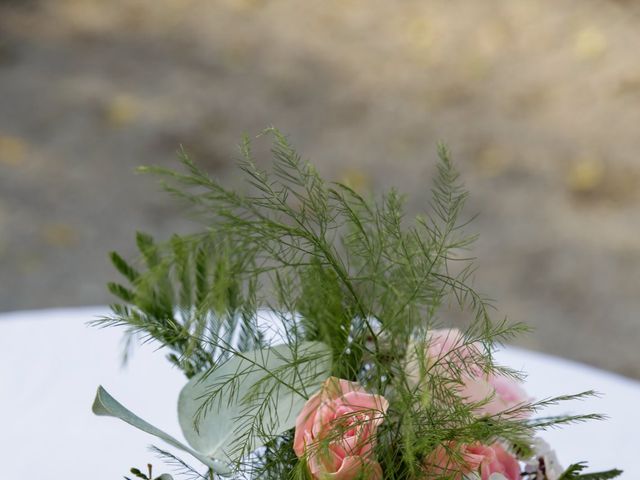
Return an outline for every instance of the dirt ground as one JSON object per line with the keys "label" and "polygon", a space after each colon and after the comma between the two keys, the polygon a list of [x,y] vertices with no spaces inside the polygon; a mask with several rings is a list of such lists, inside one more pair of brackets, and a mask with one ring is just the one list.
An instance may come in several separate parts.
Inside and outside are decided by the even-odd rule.
{"label": "dirt ground", "polygon": [[409,207],[414,214],[426,206],[437,141],[446,141],[472,195],[467,212],[481,214],[473,227],[481,235],[474,252],[480,259],[475,285],[498,301],[502,312],[537,328],[519,344],[640,378],[640,213],[640,135],[640,4],[632,1],[594,0],[463,1],[459,0],[112,0],[0,1],[0,310],[104,303],[110,300],[103,285],[115,277],[105,253],[113,249],[133,255],[135,229],[163,236],[189,226],[151,180],[132,173],[139,164],[173,165],[179,143],[214,174],[233,184],[238,178],[232,167],[239,137],[273,124],[289,134],[296,146],[330,178],[345,180],[372,192],[394,185],[409,195]]}

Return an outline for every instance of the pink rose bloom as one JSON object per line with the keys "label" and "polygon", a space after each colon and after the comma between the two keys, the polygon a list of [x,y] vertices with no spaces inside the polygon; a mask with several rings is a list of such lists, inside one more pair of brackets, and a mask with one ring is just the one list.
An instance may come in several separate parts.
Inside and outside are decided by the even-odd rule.
{"label": "pink rose bloom", "polygon": [[520,467],[517,459],[503,448],[498,442],[491,446],[487,446],[479,444],[474,444],[467,447],[467,453],[482,457],[480,464],[480,472],[482,480],[487,480],[491,474],[497,473],[503,475],[508,480],[517,480],[521,479]]}
{"label": "pink rose bloom", "polygon": [[435,365],[436,369],[452,372],[461,368],[471,359],[480,355],[481,347],[478,343],[466,343],[461,330],[455,329],[437,329],[429,331],[427,335],[427,340],[428,344],[426,353],[430,365]]}
{"label": "pink rose bloom", "polygon": [[[482,346],[476,343],[465,344],[464,335],[457,329],[436,329],[428,333],[427,357],[430,365],[435,365],[434,373],[445,376],[450,373],[451,379],[461,377],[463,384],[459,388],[460,396],[470,403],[479,403],[487,399],[487,403],[478,408],[477,413],[481,415],[496,415],[530,401],[530,399],[516,380],[505,376],[483,373],[479,367],[467,364],[465,370],[461,370],[465,362],[472,363],[474,358],[481,354]],[[527,417],[525,412],[514,415],[518,417]]]}
{"label": "pink rose bloom", "polygon": [[331,376],[325,382],[321,390],[309,399],[297,417],[293,448],[299,458],[305,457],[313,478],[321,480],[349,480],[357,478],[364,473],[366,479],[377,480],[383,479],[380,465],[372,458],[376,432],[383,419],[388,407],[388,402],[383,396],[367,393],[359,384]]}
{"label": "pink rose bloom", "polygon": [[425,467],[426,479],[439,478],[445,476],[453,480],[462,480],[465,475],[477,471],[484,457],[468,452],[468,445],[462,445],[458,446],[455,442],[451,442],[446,445],[439,445],[427,458],[424,463]]}
{"label": "pink rose bloom", "polygon": [[[478,415],[486,415],[493,416],[518,407],[531,400],[516,380],[508,377],[497,375],[481,375],[476,377],[463,377],[464,384],[459,390],[462,397],[469,403],[477,403],[489,399],[486,403],[480,406],[476,411]],[[506,415],[517,418],[526,418],[531,412],[521,411],[517,413]]]}
{"label": "pink rose bloom", "polygon": [[408,346],[408,350],[406,362],[406,371],[409,382],[415,386],[421,385],[425,380],[425,376],[428,372],[450,378],[454,378],[458,376],[463,366],[471,367],[472,372],[482,373],[473,366],[472,358],[478,356],[480,352],[475,344],[466,344],[463,334],[457,329],[436,329],[428,332],[426,338],[426,350],[424,354],[416,349],[424,348],[423,344],[411,342]]}
{"label": "pink rose bloom", "polygon": [[482,480],[487,480],[494,473],[503,475],[508,480],[520,480],[521,476],[519,464],[515,457],[509,453],[498,443],[488,446],[479,443],[457,446],[452,443],[447,446],[438,446],[426,460],[425,465],[426,478],[436,478],[444,476],[453,480],[462,480],[464,475],[472,473],[479,473]]}

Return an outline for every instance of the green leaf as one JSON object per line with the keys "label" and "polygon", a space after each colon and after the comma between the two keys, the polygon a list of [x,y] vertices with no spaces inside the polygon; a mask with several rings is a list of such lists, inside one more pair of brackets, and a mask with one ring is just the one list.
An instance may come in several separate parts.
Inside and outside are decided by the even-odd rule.
{"label": "green leaf", "polygon": [[131,282],[135,282],[139,278],[140,274],[130,265],[116,252],[110,252],[109,255],[112,263],[117,270]]}
{"label": "green leaf", "polygon": [[142,232],[136,232],[136,242],[139,250],[143,256],[146,262],[148,267],[152,267],[158,264],[160,260],[158,253],[158,248],[155,244],[152,236]]}
{"label": "green leaf", "polygon": [[623,473],[621,470],[614,469],[606,471],[583,474],[579,473],[588,467],[585,461],[570,465],[560,477],[558,480],[570,480],[574,479],[589,480],[607,480],[615,478],[619,476]]}
{"label": "green leaf", "polygon": [[145,432],[155,436],[165,441],[165,442],[190,454],[212,469],[217,473],[223,475],[230,473],[227,467],[219,461],[212,459],[193,450],[166,433],[155,427],[134,414],[117,401],[101,386],[99,386],[96,395],[92,408],[93,413],[100,416],[109,416],[117,418]]}
{"label": "green leaf", "polygon": [[331,366],[329,347],[322,342],[303,342],[297,349],[284,345],[249,352],[234,356],[214,370],[202,373],[190,380],[180,393],[178,407],[179,421],[185,437],[192,447],[205,455],[234,462],[246,454],[265,444],[270,438],[292,428],[299,413],[310,395],[316,393],[325,379],[329,377]]}
{"label": "green leaf", "polygon": [[584,480],[607,480],[615,478],[621,475],[623,471],[617,469],[613,469],[607,471],[590,473],[588,474],[581,475],[577,478]]}
{"label": "green leaf", "polygon": [[107,285],[109,292],[120,299],[126,302],[131,303],[134,301],[135,297],[133,292],[125,287],[121,285],[114,282],[109,282]]}
{"label": "green leaf", "polygon": [[143,474],[139,469],[135,468],[131,468],[130,470],[130,474],[131,473],[137,477],[140,478],[147,480],[149,480],[147,476],[148,475]]}

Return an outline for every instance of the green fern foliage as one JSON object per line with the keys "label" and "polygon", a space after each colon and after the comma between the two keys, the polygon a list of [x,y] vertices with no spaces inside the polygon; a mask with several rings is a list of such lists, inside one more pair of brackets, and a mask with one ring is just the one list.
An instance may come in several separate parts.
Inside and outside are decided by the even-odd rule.
{"label": "green fern foliage", "polygon": [[579,463],[570,465],[564,473],[560,476],[558,480],[571,480],[575,479],[588,480],[608,480],[620,476],[623,472],[616,469],[601,472],[589,473],[580,473],[587,468],[586,462],[581,462]]}

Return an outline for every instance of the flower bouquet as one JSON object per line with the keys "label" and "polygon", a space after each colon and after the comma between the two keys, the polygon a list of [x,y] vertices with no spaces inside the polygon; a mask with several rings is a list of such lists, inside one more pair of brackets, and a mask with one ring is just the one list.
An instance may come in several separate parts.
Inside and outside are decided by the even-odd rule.
{"label": "flower bouquet", "polygon": [[[187,379],[178,399],[178,416],[186,444],[139,418],[99,387],[93,407],[95,414],[117,417],[191,456],[189,461],[157,447],[153,448],[189,478],[371,480],[465,479],[508,480],[610,479],[619,476],[620,470],[584,474],[584,462],[562,469],[551,449],[536,434],[557,425],[601,418],[597,415],[537,417],[547,405],[593,395],[589,392],[539,400],[530,398],[522,388],[522,373],[496,363],[493,353],[501,343],[526,330],[525,325],[490,318],[491,304],[468,284],[474,265],[464,254],[475,238],[464,233],[460,215],[467,196],[443,146],[439,150],[439,162],[428,213],[410,221],[403,213],[403,198],[393,190],[373,200],[344,184],[325,182],[310,164],[302,160],[280,132],[269,128],[264,134],[272,139],[273,166],[269,173],[255,166],[248,138],[242,142],[239,166],[248,181],[245,192],[230,190],[201,170],[182,152],[182,171],[147,166],[141,170],[159,175],[167,191],[186,203],[203,228],[159,243],[143,233],[136,236],[141,258],[130,263],[114,252],[111,261],[128,282],[109,284],[109,290],[123,302],[112,305],[112,314],[97,323],[125,327],[129,340],[154,341]],[[457,328],[446,328],[451,312],[464,315]],[[130,474],[138,478],[154,479],[150,466],[147,474],[133,467]],[[173,478],[167,473],[155,478]]]}

